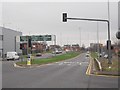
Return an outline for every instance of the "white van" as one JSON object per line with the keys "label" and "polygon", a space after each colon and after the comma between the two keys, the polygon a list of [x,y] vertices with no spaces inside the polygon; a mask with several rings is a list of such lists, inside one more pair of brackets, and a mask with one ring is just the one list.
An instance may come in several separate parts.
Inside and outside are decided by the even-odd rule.
{"label": "white van", "polygon": [[12,60],[10,59],[15,60],[19,59],[19,57],[17,53],[18,52],[7,52],[7,60]]}

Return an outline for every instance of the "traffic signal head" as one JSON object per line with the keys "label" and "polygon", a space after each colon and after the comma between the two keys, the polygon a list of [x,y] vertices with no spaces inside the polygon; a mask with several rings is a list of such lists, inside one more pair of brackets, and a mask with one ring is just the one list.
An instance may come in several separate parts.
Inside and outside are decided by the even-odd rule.
{"label": "traffic signal head", "polygon": [[20,45],[20,49],[23,49],[24,47],[22,43]]}
{"label": "traffic signal head", "polygon": [[110,49],[113,50],[114,48],[115,47],[111,45],[111,41],[109,40],[107,40],[107,51],[110,44]]}
{"label": "traffic signal head", "polygon": [[116,36],[119,40],[120,38],[120,32],[119,30],[116,34]]}
{"label": "traffic signal head", "polygon": [[63,13],[63,22],[67,22],[67,13]]}
{"label": "traffic signal head", "polygon": [[31,38],[29,38],[28,41],[28,47],[31,47]]}

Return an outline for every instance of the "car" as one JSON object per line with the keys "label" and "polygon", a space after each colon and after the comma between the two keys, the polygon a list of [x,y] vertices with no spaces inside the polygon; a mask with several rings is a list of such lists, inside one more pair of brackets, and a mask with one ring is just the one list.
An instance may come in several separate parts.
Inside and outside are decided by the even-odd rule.
{"label": "car", "polygon": [[99,57],[102,57],[102,54],[100,52]]}
{"label": "car", "polygon": [[[106,54],[105,53],[104,58],[108,59],[108,54]],[[112,54],[111,57],[109,58],[112,58]]]}
{"label": "car", "polygon": [[104,58],[108,58],[108,54],[106,54],[105,53]]}
{"label": "car", "polygon": [[87,51],[87,55],[88,54],[91,52]]}
{"label": "car", "polygon": [[87,53],[86,56],[87,57],[91,56]]}
{"label": "car", "polygon": [[57,49],[53,50],[52,54],[53,53],[54,54],[58,54],[62,53],[62,50],[60,49],[55,48]]}
{"label": "car", "polygon": [[19,60],[20,57],[18,56],[17,52],[7,52],[7,60]]}
{"label": "car", "polygon": [[37,53],[36,56],[38,57],[43,55],[41,53]]}

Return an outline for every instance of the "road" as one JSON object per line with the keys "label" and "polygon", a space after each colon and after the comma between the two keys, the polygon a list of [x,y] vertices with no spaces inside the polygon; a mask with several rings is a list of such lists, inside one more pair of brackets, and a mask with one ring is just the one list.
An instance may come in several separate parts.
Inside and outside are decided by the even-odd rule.
{"label": "road", "polygon": [[[47,53],[43,54],[41,55],[43,56],[35,57],[36,59],[45,58],[50,58],[56,55],[51,53],[50,53]],[[65,52],[59,54],[55,54],[57,55],[55,56],[65,54]]]}
{"label": "road", "polygon": [[4,88],[117,88],[118,86],[118,78],[110,77],[106,77],[90,76],[86,75],[86,70],[89,63],[89,58],[87,58],[85,57],[85,53],[82,54],[75,58],[68,60],[54,63],[40,66],[41,67],[29,68],[17,68],[13,67],[13,61],[3,61],[2,66],[2,86]]}

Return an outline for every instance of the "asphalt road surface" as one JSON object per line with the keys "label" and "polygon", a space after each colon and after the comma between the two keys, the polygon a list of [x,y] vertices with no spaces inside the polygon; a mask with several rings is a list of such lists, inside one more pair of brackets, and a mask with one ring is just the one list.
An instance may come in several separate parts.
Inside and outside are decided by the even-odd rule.
{"label": "asphalt road surface", "polygon": [[[36,59],[45,58],[50,58],[54,56],[55,56],[55,54],[49,53],[44,53],[46,54],[42,54],[42,56],[35,57]],[[64,51],[63,53],[57,54],[56,53],[56,57],[57,55],[61,55],[65,53]]]}
{"label": "asphalt road surface", "polygon": [[86,58],[84,53],[79,56],[73,59],[71,59],[64,61],[53,63],[45,65],[39,66],[41,67],[27,68],[21,68],[13,67],[13,61],[3,61],[2,64],[2,88],[118,88],[118,78],[110,77],[106,77],[90,76],[86,75],[86,70],[89,63],[89,58]]}

